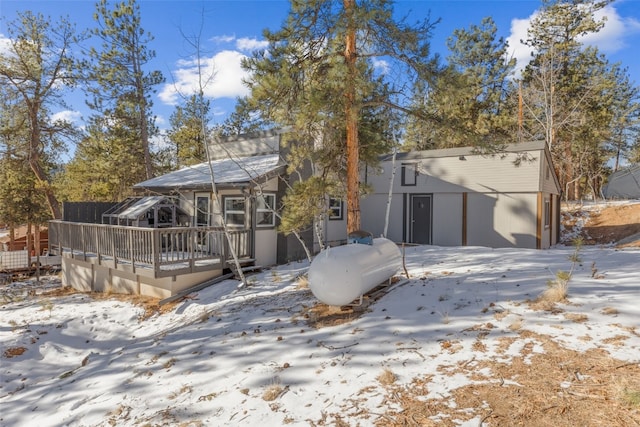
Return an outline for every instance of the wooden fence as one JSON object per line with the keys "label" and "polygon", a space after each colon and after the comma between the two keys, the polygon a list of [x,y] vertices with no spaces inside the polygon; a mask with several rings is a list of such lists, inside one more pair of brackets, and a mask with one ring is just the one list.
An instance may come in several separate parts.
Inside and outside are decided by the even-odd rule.
{"label": "wooden fence", "polygon": [[[217,269],[227,267],[231,258],[228,241],[221,227],[192,227],[150,228],[94,224],[59,221],[50,221],[49,226],[49,247],[50,253],[86,260],[92,259],[99,264],[108,264],[143,274],[151,274],[157,278]],[[245,261],[252,258],[252,230],[229,230],[230,239],[236,254],[240,259]]]}

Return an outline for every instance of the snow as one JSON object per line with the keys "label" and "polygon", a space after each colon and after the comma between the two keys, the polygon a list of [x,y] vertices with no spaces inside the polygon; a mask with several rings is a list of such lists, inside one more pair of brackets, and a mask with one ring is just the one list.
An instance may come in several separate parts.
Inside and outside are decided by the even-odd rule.
{"label": "snow", "polygon": [[249,182],[276,170],[281,165],[279,154],[268,154],[245,157],[220,159],[211,161],[211,166],[206,162],[186,167],[177,171],[162,175],[134,185],[134,188],[178,188],[202,186],[211,184],[211,168],[213,168],[216,183],[221,185],[245,182]]}
{"label": "snow", "polygon": [[[520,338],[518,333],[527,330],[548,336],[565,347],[582,352],[598,348],[625,362],[640,362],[640,300],[638,266],[640,249],[588,246],[580,249],[580,261],[569,284],[569,303],[559,305],[561,312],[533,310],[526,302],[539,296],[557,270],[568,270],[574,248],[559,246],[545,251],[472,247],[406,247],[406,265],[412,279],[400,281],[356,319],[339,325],[314,328],[307,323],[308,309],[317,303],[309,289],[298,284],[308,267],[307,262],[293,263],[261,272],[248,278],[249,286],[239,289],[237,281],[228,280],[202,290],[179,303],[172,312],[141,320],[142,308],[115,299],[95,300],[84,294],[53,296],[33,292],[30,282],[14,284],[0,295],[0,339],[3,351],[24,346],[26,351],[17,357],[0,357],[0,426],[217,425],[279,425],[306,426],[315,424],[334,425],[337,414],[355,425],[373,425],[376,417],[365,418],[357,409],[367,409],[370,414],[382,414],[388,406],[378,377],[386,368],[396,375],[398,384],[410,384],[414,378],[427,378],[428,394],[423,399],[446,399],[454,389],[477,381],[455,367],[461,364],[475,364],[484,360],[506,360],[520,356],[525,345],[533,349],[528,357],[545,351],[535,335]],[[479,329],[485,333],[485,352],[473,351]],[[281,387],[278,399],[265,401],[264,394],[272,386]],[[497,351],[506,337],[516,338],[505,351]],[[477,416],[458,425],[477,426],[482,420]],[[586,315],[586,321],[571,321],[568,314]],[[440,413],[433,420],[451,417]],[[560,377],[557,387],[567,387]],[[48,279],[49,288],[59,279]]]}

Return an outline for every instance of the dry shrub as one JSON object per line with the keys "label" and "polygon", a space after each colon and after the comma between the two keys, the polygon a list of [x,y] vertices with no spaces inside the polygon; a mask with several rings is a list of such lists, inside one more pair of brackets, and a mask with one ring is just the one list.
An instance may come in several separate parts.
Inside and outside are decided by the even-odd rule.
{"label": "dry shrub", "polygon": [[272,384],[265,390],[262,396],[263,400],[266,401],[273,401],[277,399],[279,397],[283,390],[282,386],[279,384]]}
{"label": "dry shrub", "polygon": [[296,289],[301,290],[305,289],[309,289],[309,284],[308,277],[305,275],[298,277],[296,284]]}
{"label": "dry shrub", "polygon": [[615,315],[619,314],[619,311],[616,309],[612,307],[606,307],[601,310],[601,312],[602,314],[607,315]]}
{"label": "dry shrub", "polygon": [[547,289],[541,294],[541,299],[548,302],[560,302],[565,301],[568,294],[568,283],[571,277],[570,273],[562,271],[558,271],[556,274],[556,279],[548,281],[547,285]]}
{"label": "dry shrub", "polygon": [[508,329],[512,331],[516,331],[521,329],[523,324],[523,319],[521,318],[517,318],[516,320],[511,323],[508,327]]}
{"label": "dry shrub", "polygon": [[381,385],[385,386],[389,386],[395,383],[396,379],[397,379],[395,374],[389,369],[385,368],[382,373],[378,375],[377,379]]}
{"label": "dry shrub", "polygon": [[564,316],[566,319],[572,321],[576,323],[583,323],[587,321],[588,320],[588,316],[584,314],[574,313],[565,313]]}

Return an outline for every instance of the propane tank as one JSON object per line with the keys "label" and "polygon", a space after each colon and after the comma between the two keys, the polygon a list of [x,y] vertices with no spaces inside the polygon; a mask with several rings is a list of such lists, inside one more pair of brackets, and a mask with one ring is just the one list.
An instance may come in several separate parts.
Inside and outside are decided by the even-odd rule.
{"label": "propane tank", "polygon": [[315,257],[310,266],[308,274],[309,285],[312,292],[317,299],[328,305],[338,306],[350,303],[397,273],[401,266],[402,255],[396,244],[385,238],[376,238],[369,244],[349,244],[324,250]]}

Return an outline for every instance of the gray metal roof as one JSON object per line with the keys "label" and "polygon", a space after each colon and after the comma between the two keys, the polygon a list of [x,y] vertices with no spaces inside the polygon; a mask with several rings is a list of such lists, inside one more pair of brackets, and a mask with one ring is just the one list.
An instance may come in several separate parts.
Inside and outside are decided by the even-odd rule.
{"label": "gray metal roof", "polygon": [[[531,141],[520,143],[508,144],[503,147],[492,152],[482,152],[481,149],[473,147],[461,147],[420,151],[402,152],[397,154],[396,160],[406,160],[431,158],[452,157],[475,155],[487,155],[504,153],[509,152],[520,152],[544,150],[545,146],[545,141]],[[382,156],[381,160],[390,160],[393,156],[390,154]]]}
{"label": "gray metal roof", "polygon": [[[279,154],[269,154],[249,157],[220,159],[211,161],[216,185],[225,186],[241,185],[259,179],[275,171],[284,165],[280,160]],[[205,162],[144,181],[133,186],[136,189],[196,189],[211,186],[211,174],[209,163]]]}

